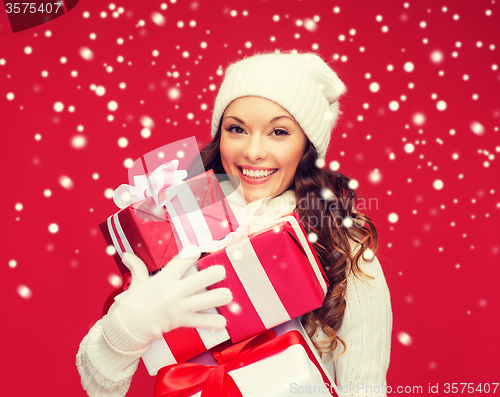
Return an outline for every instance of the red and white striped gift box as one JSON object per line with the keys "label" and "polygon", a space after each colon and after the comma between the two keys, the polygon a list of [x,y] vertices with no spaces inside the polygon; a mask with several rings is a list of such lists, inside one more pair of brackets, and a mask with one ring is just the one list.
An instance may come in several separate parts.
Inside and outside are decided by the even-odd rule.
{"label": "red and white striped gift box", "polygon": [[320,307],[327,292],[329,284],[313,248],[309,241],[296,213],[292,213],[276,220],[272,226],[247,237],[243,236],[233,241],[225,248],[202,257],[198,262],[199,269],[203,269],[216,264],[222,264],[226,270],[226,279],[209,287],[209,289],[224,287],[230,288],[234,300],[228,305],[217,308],[227,321],[227,329],[233,343],[283,323]]}

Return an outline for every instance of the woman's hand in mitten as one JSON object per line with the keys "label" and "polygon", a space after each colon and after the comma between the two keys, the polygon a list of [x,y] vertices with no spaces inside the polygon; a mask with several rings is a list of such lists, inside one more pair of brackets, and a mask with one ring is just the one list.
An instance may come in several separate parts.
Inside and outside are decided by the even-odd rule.
{"label": "woman's hand in mitten", "polygon": [[136,255],[124,253],[122,260],[132,273],[132,282],[130,288],[116,299],[115,303],[111,307],[108,317],[118,320],[128,333],[143,341],[150,341],[160,337],[164,333],[179,327],[188,327],[214,329],[223,329],[226,324],[225,318],[219,314],[205,313],[197,313],[203,310],[227,304],[233,298],[228,288],[220,288],[209,291],[200,291],[213,284],[222,280],[225,276],[225,270],[223,266],[217,265],[190,275],[183,277],[190,267],[195,264],[199,258],[200,252],[197,247],[187,247],[167,264],[158,274],[150,277],[146,265]]}

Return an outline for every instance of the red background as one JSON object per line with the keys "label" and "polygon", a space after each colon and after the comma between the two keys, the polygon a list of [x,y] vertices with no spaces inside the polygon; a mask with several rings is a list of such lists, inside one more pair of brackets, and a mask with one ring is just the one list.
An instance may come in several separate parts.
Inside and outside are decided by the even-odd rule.
{"label": "red background", "polygon": [[[168,142],[195,135],[200,143],[209,142],[211,110],[221,78],[217,71],[240,57],[259,51],[290,50],[317,51],[329,61],[349,89],[342,101],[343,114],[333,136],[326,162],[339,161],[340,171],[359,182],[358,194],[372,203],[367,212],[377,225],[381,244],[379,254],[391,293],[394,319],[389,386],[422,386],[426,396],[429,384],[439,383],[440,395],[446,382],[498,383],[499,330],[498,307],[500,185],[498,179],[500,104],[499,9],[495,1],[370,1],[275,1],[164,1],[143,2],[126,0],[110,3],[82,1],[67,15],[22,33],[0,35],[0,90],[2,182],[0,275],[2,357],[0,391],[1,396],[53,396],[84,395],[74,363],[79,342],[98,318],[118,272],[96,225],[117,209],[104,192],[128,180],[124,159],[133,159]],[[132,383],[130,396],[151,395],[154,381],[141,366]],[[143,115],[155,121],[149,138],[141,137]],[[60,176],[68,176],[73,182],[71,189],[61,186]],[[165,25],[154,23],[152,13],[164,15]],[[382,178],[376,183],[369,178],[376,168]],[[471,122],[482,125],[484,133],[474,133]],[[105,87],[105,95],[98,96],[92,85]],[[168,95],[174,87],[181,93],[176,100]],[[83,58],[81,48],[88,48],[94,56]],[[75,136],[84,141],[84,147],[73,146]],[[117,144],[122,136],[129,141],[125,148]],[[56,234],[48,231],[51,223],[59,225]],[[372,82],[380,84],[377,93],[369,89]],[[415,114],[425,115],[425,123],[419,124]],[[390,110],[392,100],[399,102],[398,110]],[[441,190],[433,187],[436,180],[444,182]],[[118,104],[116,111],[108,108],[110,100]],[[414,71],[405,71],[407,61],[414,65]],[[388,221],[391,213],[398,214],[397,222]],[[62,112],[54,109],[57,102],[64,104]],[[438,101],[444,101],[446,109],[438,110]],[[413,144],[414,152],[405,151],[406,144]]]}

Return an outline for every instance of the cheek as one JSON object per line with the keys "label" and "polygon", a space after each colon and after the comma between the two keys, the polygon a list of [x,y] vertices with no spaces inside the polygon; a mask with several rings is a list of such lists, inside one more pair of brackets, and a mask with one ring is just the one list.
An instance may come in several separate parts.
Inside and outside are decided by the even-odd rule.
{"label": "cheek", "polygon": [[294,173],[302,157],[303,153],[303,148],[299,147],[296,146],[298,145],[294,145],[283,151],[284,155],[282,155],[282,164],[285,165],[288,169]]}
{"label": "cheek", "polygon": [[284,180],[286,184],[292,183],[294,179],[297,167],[302,157],[303,151],[301,148],[294,147],[289,150],[290,151],[284,152],[288,154],[283,156],[282,157],[281,165],[285,168],[286,171],[284,176]]}

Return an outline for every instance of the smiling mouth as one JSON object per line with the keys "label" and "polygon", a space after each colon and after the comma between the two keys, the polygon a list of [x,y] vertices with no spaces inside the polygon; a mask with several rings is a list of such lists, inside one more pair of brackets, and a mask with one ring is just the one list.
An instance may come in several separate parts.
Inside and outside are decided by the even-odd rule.
{"label": "smiling mouth", "polygon": [[257,171],[245,169],[239,166],[237,167],[242,173],[242,174],[248,178],[253,179],[261,179],[266,178],[272,175],[279,170],[277,169],[263,170]]}

